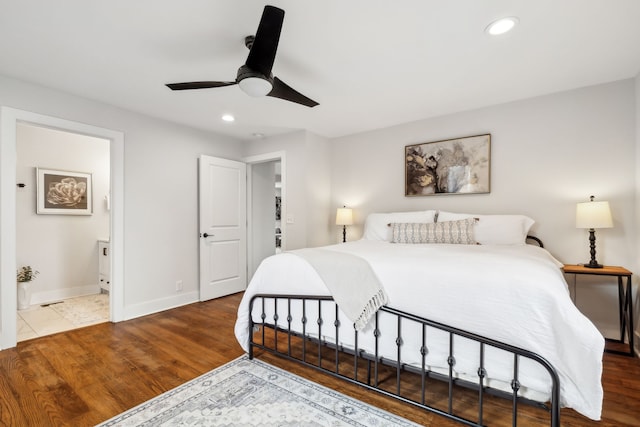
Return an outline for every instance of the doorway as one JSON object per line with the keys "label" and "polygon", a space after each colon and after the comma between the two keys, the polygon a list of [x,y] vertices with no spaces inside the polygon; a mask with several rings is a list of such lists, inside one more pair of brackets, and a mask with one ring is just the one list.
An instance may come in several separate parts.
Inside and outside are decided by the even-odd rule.
{"label": "doorway", "polygon": [[110,292],[109,317],[113,323],[124,319],[124,207],[124,134],[117,131],[7,107],[0,107],[0,270],[0,349],[15,347],[17,341],[16,326],[17,300],[16,277],[17,264],[16,249],[17,245],[16,224],[16,202],[17,174],[16,165],[17,127],[18,123],[29,123],[35,125],[109,140],[110,166],[110,187],[111,191],[110,204],[111,287]]}
{"label": "doorway", "polygon": [[267,257],[286,250],[286,161],[284,151],[246,158],[248,187],[248,243],[248,279],[250,280],[261,262]]}
{"label": "doorway", "polygon": [[110,168],[109,140],[41,126],[19,121],[16,128],[16,180],[16,257],[18,267],[28,266],[38,273],[34,280],[20,285],[18,296],[17,342],[50,334],[109,321],[109,284],[108,271],[101,275],[100,267],[109,252],[110,220],[109,200]]}
{"label": "doorway", "polygon": [[200,301],[206,300],[241,291],[245,289],[259,263],[266,257],[281,251],[285,246],[285,214],[285,152],[278,152],[248,158],[238,161],[203,155],[199,157],[199,239]]}

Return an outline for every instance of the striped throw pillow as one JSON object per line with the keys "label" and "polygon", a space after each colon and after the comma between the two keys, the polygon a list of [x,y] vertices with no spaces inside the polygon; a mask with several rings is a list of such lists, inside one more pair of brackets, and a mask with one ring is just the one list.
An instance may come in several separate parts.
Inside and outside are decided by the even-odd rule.
{"label": "striped throw pillow", "polygon": [[391,223],[392,233],[392,243],[411,243],[415,244],[424,243],[468,244],[476,244],[474,236],[474,230],[475,218],[468,218],[463,220],[436,222],[438,223]]}

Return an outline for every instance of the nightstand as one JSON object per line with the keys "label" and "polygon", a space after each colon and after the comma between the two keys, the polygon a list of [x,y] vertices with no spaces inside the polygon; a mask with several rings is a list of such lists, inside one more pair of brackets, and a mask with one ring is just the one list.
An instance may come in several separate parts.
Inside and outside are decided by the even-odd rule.
{"label": "nightstand", "polygon": [[[615,350],[604,350],[608,352],[631,356],[635,356],[634,351],[634,333],[633,310],[633,304],[631,280],[632,273],[628,270],[622,267],[616,266],[604,266],[601,268],[589,268],[582,265],[564,265],[563,270],[565,273],[578,275],[579,274],[617,277],[620,327],[620,339],[605,339],[608,341],[623,343],[625,342],[625,335],[627,336],[629,345],[629,352],[623,352]],[[623,283],[624,278],[626,278],[626,287]]]}

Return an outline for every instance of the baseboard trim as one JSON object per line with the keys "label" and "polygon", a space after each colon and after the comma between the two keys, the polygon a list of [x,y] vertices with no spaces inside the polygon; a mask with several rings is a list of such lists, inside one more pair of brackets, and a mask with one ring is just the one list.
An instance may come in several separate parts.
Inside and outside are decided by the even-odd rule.
{"label": "baseboard trim", "polygon": [[48,291],[32,292],[31,303],[33,305],[45,304],[76,297],[96,294],[100,293],[100,286],[96,284],[77,287],[59,289]]}
{"label": "baseboard trim", "polygon": [[196,302],[199,300],[199,294],[198,290],[193,292],[182,292],[176,296],[172,296],[150,301],[146,301],[142,303],[130,305],[124,307],[124,320],[128,320],[160,312]]}

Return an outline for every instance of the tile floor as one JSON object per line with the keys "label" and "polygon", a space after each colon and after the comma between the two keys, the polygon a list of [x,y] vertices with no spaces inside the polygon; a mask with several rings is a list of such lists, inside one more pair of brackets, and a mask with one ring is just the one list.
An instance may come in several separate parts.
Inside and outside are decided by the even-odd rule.
{"label": "tile floor", "polygon": [[59,332],[109,321],[109,294],[97,294],[62,300],[45,306],[33,305],[29,308],[24,310],[17,310],[17,338],[18,342]]}

